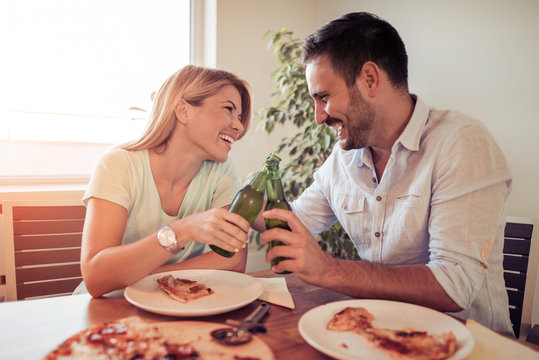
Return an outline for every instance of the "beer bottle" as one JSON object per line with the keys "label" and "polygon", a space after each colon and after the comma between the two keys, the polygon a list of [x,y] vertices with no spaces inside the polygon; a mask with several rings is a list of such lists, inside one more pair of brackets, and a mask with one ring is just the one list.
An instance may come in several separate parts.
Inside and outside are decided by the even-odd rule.
{"label": "beer bottle", "polygon": [[[280,176],[279,167],[280,158],[274,154],[270,154],[266,162],[267,168],[267,195],[268,199],[265,210],[269,210],[274,208],[278,208],[287,210],[291,210],[291,205],[286,201]],[[269,219],[265,219],[266,228],[269,229],[277,227],[290,230],[288,224],[284,221],[277,219]],[[267,251],[268,251],[275,246],[286,245],[283,242],[275,240],[268,243]],[[289,258],[284,257],[276,257],[271,262],[271,266],[277,265],[281,261]],[[289,271],[285,271],[278,274],[285,274],[290,273]]]}
{"label": "beer bottle", "polygon": [[[264,164],[248,185],[243,188],[237,193],[228,210],[241,216],[251,224],[253,223],[263,206],[264,202],[264,196],[266,188],[266,164]],[[215,252],[225,257],[231,257],[236,253],[222,249],[214,245],[210,245],[210,248]]]}

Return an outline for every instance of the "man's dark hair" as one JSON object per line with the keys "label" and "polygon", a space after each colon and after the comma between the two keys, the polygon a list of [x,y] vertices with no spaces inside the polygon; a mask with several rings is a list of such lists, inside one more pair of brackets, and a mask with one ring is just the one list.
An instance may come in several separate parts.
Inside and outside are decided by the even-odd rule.
{"label": "man's dark hair", "polygon": [[394,87],[408,90],[408,72],[407,67],[408,59],[405,46],[397,31],[387,22],[372,14],[364,12],[356,12],[347,14],[326,24],[304,40],[302,47],[303,55],[302,60],[304,64],[309,62],[323,55],[327,55],[336,73],[343,77],[348,87],[353,86],[365,62],[372,61],[388,74],[389,79]]}

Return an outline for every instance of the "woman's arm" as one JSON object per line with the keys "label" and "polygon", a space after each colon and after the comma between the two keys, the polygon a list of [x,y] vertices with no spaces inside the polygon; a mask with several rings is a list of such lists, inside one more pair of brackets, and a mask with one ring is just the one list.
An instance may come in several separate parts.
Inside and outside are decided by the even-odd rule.
{"label": "woman's arm", "polygon": [[106,200],[91,197],[88,201],[86,216],[82,238],[81,255],[81,268],[86,287],[92,296],[100,296],[108,292],[131,284],[139,280],[173,256],[174,255],[161,247],[157,241],[156,233],[129,244],[121,245],[127,222],[127,211],[124,207]]}
{"label": "woman's arm", "polygon": [[162,266],[151,272],[156,273],[179,270],[190,269],[217,269],[234,271],[239,272],[245,272],[247,259],[247,245],[246,247],[230,258],[226,258],[212,251],[187,260],[183,262]]}
{"label": "woman's arm", "polygon": [[[81,249],[81,270],[87,289],[92,296],[100,296],[108,292],[132,284],[153,272],[174,255],[158,244],[157,231],[133,243],[121,245],[127,222],[127,211],[124,207],[106,200],[91,197],[88,202]],[[195,258],[176,268],[200,267],[245,271],[246,250],[241,250],[248,242],[247,232],[249,228],[248,222],[238,215],[221,208],[217,208],[193,214],[169,224],[176,234],[179,246],[183,247],[190,241],[208,244],[214,244],[228,251],[238,251],[237,255],[230,259],[211,253]]]}

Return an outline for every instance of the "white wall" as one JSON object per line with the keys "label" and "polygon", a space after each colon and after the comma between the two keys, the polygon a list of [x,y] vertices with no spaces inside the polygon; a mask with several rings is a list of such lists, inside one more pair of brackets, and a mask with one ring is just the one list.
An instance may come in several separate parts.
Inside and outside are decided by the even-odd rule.
{"label": "white wall", "polygon": [[[267,40],[261,38],[266,31],[286,27],[301,38],[311,33],[319,26],[345,13],[355,11],[368,11],[376,13],[396,27],[407,46],[409,61],[410,90],[420,96],[432,106],[456,109],[481,119],[495,136],[507,158],[513,174],[513,188],[507,206],[507,214],[514,216],[539,218],[539,191],[537,187],[539,176],[539,144],[537,140],[539,132],[539,72],[536,67],[539,62],[539,22],[535,21],[539,13],[539,2],[534,0],[457,0],[435,1],[413,0],[335,0],[330,2],[318,0],[280,0],[270,1],[234,0],[218,0],[217,23],[217,66],[233,71],[249,81],[253,87],[255,109],[270,105],[270,96],[275,87],[268,75],[278,66],[273,53],[266,49]],[[261,130],[255,132],[256,120],[251,131],[242,142],[234,146],[232,153],[243,177],[256,169],[278,142],[278,136],[270,138]],[[287,134],[283,129],[278,135]]]}

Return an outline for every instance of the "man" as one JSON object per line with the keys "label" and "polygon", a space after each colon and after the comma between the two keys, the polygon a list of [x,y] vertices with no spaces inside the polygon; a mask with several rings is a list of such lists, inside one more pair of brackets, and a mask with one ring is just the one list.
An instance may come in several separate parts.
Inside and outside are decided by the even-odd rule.
{"label": "man", "polygon": [[[406,49],[397,32],[390,24],[369,13],[352,13],[326,24],[305,40],[303,46],[303,59],[309,91],[315,103],[315,119],[318,124],[326,124],[338,130],[340,140],[327,160],[314,175],[314,182],[292,205],[293,211],[273,210],[264,213],[264,217],[286,220],[291,230],[271,229],[262,234],[262,243],[278,239],[289,246],[275,246],[268,252],[266,261],[281,256],[290,258],[274,267],[275,272],[291,271],[303,281],[335,290],[355,297],[386,299],[408,302],[451,313],[463,319],[471,318],[497,331],[512,333],[502,267],[503,230],[505,225],[504,204],[510,190],[511,178],[503,155],[488,131],[480,122],[461,113],[428,107],[420,98],[409,93]],[[361,261],[335,259],[321,250],[313,236],[336,222],[340,222],[354,243]]]}

